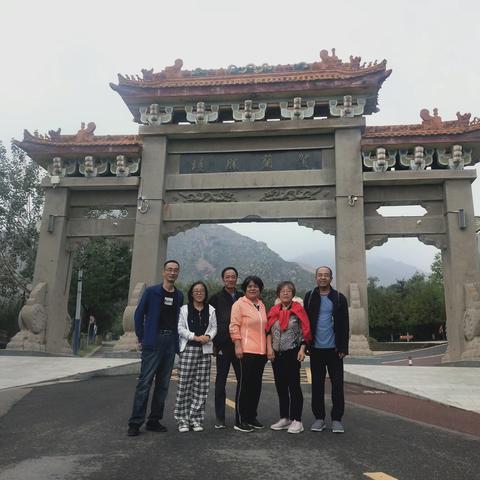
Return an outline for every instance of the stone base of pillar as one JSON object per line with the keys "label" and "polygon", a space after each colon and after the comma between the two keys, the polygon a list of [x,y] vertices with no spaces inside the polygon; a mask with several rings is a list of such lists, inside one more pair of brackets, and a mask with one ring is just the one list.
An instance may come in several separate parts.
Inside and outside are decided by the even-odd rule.
{"label": "stone base of pillar", "polygon": [[125,332],[116,343],[113,348],[113,351],[118,352],[134,352],[138,351],[138,340],[135,332]]}
{"label": "stone base of pillar", "polygon": [[463,360],[480,360],[480,337],[475,337],[472,341],[468,341],[465,345],[465,349],[461,356],[462,361]]}
{"label": "stone base of pillar", "polygon": [[20,330],[10,341],[5,348],[8,350],[21,351],[42,352],[46,352],[46,346],[44,343],[44,334],[35,334],[27,330]]}
{"label": "stone base of pillar", "polygon": [[349,342],[349,355],[354,356],[371,356],[372,352],[369,346],[366,336],[362,335],[351,335]]}

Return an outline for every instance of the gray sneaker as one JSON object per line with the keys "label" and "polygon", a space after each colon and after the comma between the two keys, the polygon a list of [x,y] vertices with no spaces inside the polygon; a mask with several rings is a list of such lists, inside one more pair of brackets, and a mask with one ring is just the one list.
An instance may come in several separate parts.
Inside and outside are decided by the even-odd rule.
{"label": "gray sneaker", "polygon": [[332,421],[332,432],[335,433],[345,433],[344,427],[342,423],[340,421],[334,420],[336,421]]}
{"label": "gray sneaker", "polygon": [[322,419],[316,419],[312,425],[311,426],[310,430],[316,432],[320,432],[324,430],[326,426],[325,421]]}

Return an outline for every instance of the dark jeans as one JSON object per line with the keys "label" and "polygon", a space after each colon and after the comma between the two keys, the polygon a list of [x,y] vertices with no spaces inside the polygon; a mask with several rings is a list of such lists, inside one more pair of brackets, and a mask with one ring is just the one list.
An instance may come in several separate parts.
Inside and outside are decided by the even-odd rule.
{"label": "dark jeans", "polygon": [[324,395],[326,372],[327,368],[331,383],[332,389],[331,394],[332,404],[331,419],[341,421],[344,413],[345,402],[344,399],[344,378],[343,359],[338,358],[338,353],[333,349],[318,349],[312,348],[310,351],[310,362],[312,378],[312,410],[316,419],[325,419],[325,402]]}
{"label": "dark jeans", "polygon": [[262,387],[262,378],[265,365],[267,360],[266,355],[244,353],[240,365],[240,379],[239,386],[236,397],[236,408],[239,419],[244,423],[249,423],[257,418],[257,410]]}
{"label": "dark jeans", "polygon": [[[228,375],[230,369],[230,365],[232,365],[237,379],[237,390],[240,377],[240,361],[236,358],[233,343],[229,342],[229,343],[221,347],[217,353],[216,360],[215,398],[215,411],[217,419],[223,422],[225,421],[226,384]],[[238,414],[236,409],[236,415],[235,422],[238,423]]]}
{"label": "dark jeans", "polygon": [[279,399],[280,413],[280,418],[284,418],[301,421],[303,405],[303,396],[300,384],[300,363],[297,359],[299,348],[295,348],[284,352],[275,352],[275,359],[272,364],[276,388]]}
{"label": "dark jeans", "polygon": [[169,387],[170,379],[175,357],[175,335],[172,333],[166,334],[159,334],[157,343],[157,347],[143,347],[141,358],[141,369],[136,388],[132,413],[128,423],[140,426],[145,420],[149,394],[153,380],[155,379],[155,384],[153,393],[148,421],[157,421],[163,418],[164,407]]}

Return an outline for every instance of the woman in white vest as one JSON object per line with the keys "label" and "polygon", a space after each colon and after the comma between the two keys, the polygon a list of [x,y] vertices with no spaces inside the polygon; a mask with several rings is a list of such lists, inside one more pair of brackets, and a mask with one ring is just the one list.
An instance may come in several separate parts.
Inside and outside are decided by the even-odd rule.
{"label": "woman in white vest", "polygon": [[187,432],[191,429],[196,432],[200,432],[204,430],[203,424],[205,415],[205,409],[210,383],[211,357],[213,353],[213,339],[217,330],[215,310],[208,302],[208,291],[204,282],[198,281],[191,286],[188,292],[188,304],[181,307],[180,312],[178,329],[180,344],[180,357],[177,394],[174,416],[177,423],[179,432]]}

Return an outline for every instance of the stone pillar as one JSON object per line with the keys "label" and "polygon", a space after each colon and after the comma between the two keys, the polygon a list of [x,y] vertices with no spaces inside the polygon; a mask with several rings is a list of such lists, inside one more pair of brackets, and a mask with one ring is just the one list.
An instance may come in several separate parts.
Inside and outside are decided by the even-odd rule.
{"label": "stone pillar", "polygon": [[[447,324],[447,329],[448,350],[442,361],[458,361],[464,359],[480,359],[480,316],[479,275],[478,266],[475,260],[476,250],[476,239],[474,213],[470,180],[447,180],[444,185],[444,201],[447,241],[447,248],[442,253]],[[465,224],[461,225],[459,213],[462,208],[465,215]]]}
{"label": "stone pillar", "polygon": [[162,232],[164,201],[166,162],[167,158],[167,138],[163,136],[145,136],[143,143],[143,151],[141,163],[141,179],[139,195],[144,200],[137,211],[134,239],[128,304],[124,312],[123,319],[124,333],[115,346],[114,351],[135,351],[137,347],[137,338],[134,331],[134,312],[145,287],[161,282],[163,265],[166,259],[167,238]]}
{"label": "stone pillar", "polygon": [[350,355],[371,355],[368,340],[367,274],[366,269],[365,236],[363,186],[362,164],[360,146],[361,132],[359,128],[336,130],[335,135],[336,202],[336,229],[335,246],[336,268],[336,287],[348,298],[350,322]]}
{"label": "stone pillar", "polygon": [[33,281],[34,287],[28,300],[19,315],[20,332],[13,337],[7,348],[15,350],[42,351],[59,354],[71,354],[71,348],[66,339],[70,329],[71,321],[68,315],[68,303],[72,262],[72,253],[66,249],[67,218],[69,205],[69,191],[65,188],[58,187],[46,189],[45,202],[42,220]]}

